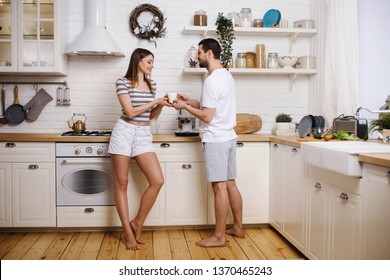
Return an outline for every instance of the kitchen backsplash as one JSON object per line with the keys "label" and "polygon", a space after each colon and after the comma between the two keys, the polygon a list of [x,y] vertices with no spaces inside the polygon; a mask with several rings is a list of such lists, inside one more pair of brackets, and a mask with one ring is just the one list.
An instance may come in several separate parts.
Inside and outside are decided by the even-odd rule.
{"label": "kitchen backsplash", "polygon": [[[252,9],[252,18],[261,18],[267,10],[274,8],[281,11],[283,19],[288,20],[289,27],[292,27],[293,21],[310,18],[310,0],[280,0],[258,1],[252,0],[244,1],[215,1],[203,0],[193,1],[171,0],[149,1],[147,2],[158,7],[167,17],[166,23],[167,33],[165,37],[157,39],[157,47],[151,42],[138,40],[129,30],[129,17],[132,10],[143,2],[123,0],[107,0],[106,27],[126,56],[118,58],[106,57],[69,57],[68,77],[32,77],[0,76],[0,81],[38,82],[45,81],[66,81],[70,89],[71,106],[56,106],[56,85],[41,85],[54,99],[43,110],[36,122],[25,121],[18,125],[0,125],[0,132],[42,132],[55,133],[69,130],[66,122],[71,119],[73,113],[85,113],[87,117],[86,126],[88,130],[110,130],[119,116],[121,109],[115,93],[115,80],[126,72],[131,52],[138,47],[147,48],[155,54],[155,65],[152,77],[157,83],[157,96],[162,96],[169,91],[177,91],[198,99],[202,89],[203,75],[183,74],[188,50],[192,45],[196,46],[203,36],[182,33],[184,26],[192,25],[194,12],[203,8],[207,13],[209,26],[213,26],[219,11],[225,15],[233,11],[239,12],[244,6]],[[237,113],[259,114],[263,121],[262,129],[255,133],[270,133],[275,124],[274,119],[278,113],[283,112],[291,114],[293,121],[298,122],[303,116],[308,114],[310,101],[310,80],[308,76],[297,76],[291,91],[288,76],[234,75],[237,92]],[[233,45],[233,58],[239,52],[255,51],[255,44],[266,44],[266,52],[277,52],[281,55],[289,55],[289,41],[287,37],[258,36],[248,36],[238,35]],[[69,28],[67,41],[71,43],[84,27],[84,1],[70,1],[68,11]],[[172,133],[177,127],[176,112],[173,108],[165,107],[159,118],[159,133]],[[302,56],[310,53],[310,38],[297,38],[290,53],[295,56]],[[19,98],[22,105],[26,104],[36,93],[30,85],[20,84],[19,89]],[[6,107],[13,103],[13,85],[7,85]]]}

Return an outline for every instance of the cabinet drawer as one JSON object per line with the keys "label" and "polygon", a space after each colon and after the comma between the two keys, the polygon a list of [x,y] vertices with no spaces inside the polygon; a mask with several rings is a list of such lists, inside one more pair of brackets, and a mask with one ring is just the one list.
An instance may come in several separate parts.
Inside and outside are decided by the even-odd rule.
{"label": "cabinet drawer", "polygon": [[78,206],[76,207],[57,207],[57,227],[101,227],[120,226],[121,224],[115,206],[98,206],[82,207]]}
{"label": "cabinet drawer", "polygon": [[203,161],[202,145],[199,143],[177,143],[164,142],[160,143],[154,143],[154,148],[160,162],[174,162],[199,161]]}
{"label": "cabinet drawer", "polygon": [[55,143],[41,143],[19,142],[0,142],[0,162],[51,162],[55,162]]}

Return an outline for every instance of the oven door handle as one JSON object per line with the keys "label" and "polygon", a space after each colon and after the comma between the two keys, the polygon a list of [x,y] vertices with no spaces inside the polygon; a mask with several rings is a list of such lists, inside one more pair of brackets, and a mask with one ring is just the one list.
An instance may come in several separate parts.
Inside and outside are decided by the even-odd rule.
{"label": "oven door handle", "polygon": [[90,161],[74,160],[64,160],[63,159],[62,164],[86,164],[103,163],[109,163],[111,162],[110,159],[100,159],[96,161]]}

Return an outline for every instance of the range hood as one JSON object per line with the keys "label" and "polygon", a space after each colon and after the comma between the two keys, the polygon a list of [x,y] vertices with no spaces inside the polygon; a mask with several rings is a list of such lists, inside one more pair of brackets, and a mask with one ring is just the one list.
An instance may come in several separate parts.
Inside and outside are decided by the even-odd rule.
{"label": "range hood", "polygon": [[85,0],[85,5],[86,25],[81,33],[68,47],[66,54],[70,56],[110,56],[123,57],[125,56],[111,36],[105,27],[106,13],[106,0]]}

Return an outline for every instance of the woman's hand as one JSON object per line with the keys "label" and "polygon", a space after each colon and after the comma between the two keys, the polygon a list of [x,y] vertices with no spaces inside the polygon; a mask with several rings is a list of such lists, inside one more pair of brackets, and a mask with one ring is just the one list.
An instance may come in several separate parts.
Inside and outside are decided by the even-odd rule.
{"label": "woman's hand", "polygon": [[168,101],[168,97],[165,95],[166,96],[156,99],[156,104],[162,106],[167,106],[172,107],[172,103],[171,105]]}

